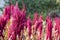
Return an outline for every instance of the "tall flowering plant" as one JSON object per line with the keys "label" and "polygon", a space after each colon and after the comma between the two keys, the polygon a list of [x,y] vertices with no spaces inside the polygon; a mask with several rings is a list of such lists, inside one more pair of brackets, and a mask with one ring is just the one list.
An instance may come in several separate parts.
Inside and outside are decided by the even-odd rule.
{"label": "tall flowering plant", "polygon": [[21,11],[18,6],[18,2],[16,2],[16,5],[11,7],[11,11],[12,9],[11,14],[12,12],[11,18],[12,22],[9,29],[8,35],[8,39],[16,40],[16,36],[18,35],[18,40],[20,40],[20,35],[22,39],[22,37],[21,32],[23,32],[22,29],[23,31],[24,27],[26,20],[25,21],[26,17],[25,6],[24,7]]}
{"label": "tall flowering plant", "polygon": [[2,36],[4,40],[3,32],[4,29],[8,20],[10,19],[10,10],[11,12],[10,6],[8,6],[4,8],[3,16],[0,16],[0,36]]}
{"label": "tall flowering plant", "polygon": [[31,20],[29,15],[27,19],[27,24],[28,36],[31,37],[31,27],[32,25]]}
{"label": "tall flowering plant", "polygon": [[1,36],[4,40],[4,35],[3,34],[4,26],[6,25],[3,25],[4,21],[4,20],[0,15],[0,38]]}
{"label": "tall flowering plant", "polygon": [[56,17],[54,19],[55,23],[55,27],[54,25],[55,30],[55,34],[56,40],[58,40],[58,38],[60,35],[60,18]]}
{"label": "tall flowering plant", "polygon": [[34,13],[33,24],[35,24],[35,23],[38,19],[38,13],[36,12]]}
{"label": "tall flowering plant", "polygon": [[46,40],[49,40],[47,39],[52,40],[52,27],[53,27],[52,23],[52,19],[48,16],[47,15],[46,22]]}
{"label": "tall flowering plant", "polygon": [[[3,15],[1,16],[0,17],[0,37],[2,37],[2,40],[4,40],[5,36],[4,37],[4,32],[7,31],[7,37],[9,37],[5,40],[25,40],[26,37],[26,40],[28,39],[29,40],[42,40],[43,36],[42,38],[43,34],[42,35],[43,31],[43,28],[46,32],[46,40],[49,40],[47,39],[52,40],[52,35],[53,31],[52,33],[52,28],[56,29],[54,30],[55,34],[54,37],[55,35],[56,40],[60,40],[58,39],[60,36],[60,18],[56,17],[54,19],[55,25],[52,25],[52,20],[50,16],[47,16],[46,20],[46,24],[47,25],[43,25],[43,18],[41,14],[38,18],[38,13],[36,12],[34,13],[34,17],[32,21],[30,18],[30,17],[29,15],[27,19],[26,16],[26,7],[24,3],[23,4],[23,0],[22,1],[23,8],[21,9],[19,9],[18,5],[18,1],[16,1],[16,5],[11,4],[5,7],[3,11]],[[46,26],[46,31],[44,28]],[[54,27],[53,28],[53,26],[54,26]],[[5,28],[6,27],[8,28]],[[5,31],[5,29],[6,29],[6,30]],[[27,31],[28,31],[28,32],[27,33]],[[45,32],[44,33],[45,35]],[[25,33],[27,34],[24,34]]]}
{"label": "tall flowering plant", "polygon": [[36,12],[34,13],[33,24],[34,26],[33,27],[34,33],[36,33],[38,26],[38,13]]}
{"label": "tall flowering plant", "polygon": [[42,40],[42,31],[43,26],[42,22],[43,24],[43,19],[42,15],[40,15],[39,20],[38,32],[38,40]]}
{"label": "tall flowering plant", "polygon": [[[21,36],[20,38],[24,37],[23,36],[22,37],[24,31],[24,27],[26,27],[26,8],[24,3],[23,0],[22,1],[23,8],[20,10],[19,17],[19,23],[18,32],[18,36]],[[19,32],[20,32],[20,33],[19,34]]]}
{"label": "tall flowering plant", "polygon": [[13,6],[12,16],[11,14],[11,20],[12,22],[9,28],[8,35],[8,40],[16,40],[17,30],[18,23],[19,19],[19,13],[20,11],[18,7],[17,2],[15,6]]}

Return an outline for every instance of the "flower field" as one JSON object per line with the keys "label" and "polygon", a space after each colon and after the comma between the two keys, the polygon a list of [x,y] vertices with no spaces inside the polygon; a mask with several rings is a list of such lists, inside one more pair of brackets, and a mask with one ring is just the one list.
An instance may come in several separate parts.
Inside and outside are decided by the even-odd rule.
{"label": "flower field", "polygon": [[38,15],[38,12],[36,12],[35,11],[34,16],[32,20],[31,19],[29,14],[26,18],[26,8],[23,2],[22,1],[23,7],[24,8],[20,9],[19,10],[18,3],[17,1],[15,5],[11,4],[7,6],[5,6],[5,8],[3,10],[3,14],[4,15],[0,16],[0,40],[60,40],[60,18],[59,17],[55,17],[53,20],[50,16],[47,16],[45,20],[43,20],[43,16],[42,15]]}

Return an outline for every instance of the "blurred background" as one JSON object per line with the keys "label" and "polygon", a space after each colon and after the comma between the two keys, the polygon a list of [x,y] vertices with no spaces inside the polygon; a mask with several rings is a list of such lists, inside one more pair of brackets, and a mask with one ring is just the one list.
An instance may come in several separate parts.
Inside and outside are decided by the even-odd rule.
{"label": "blurred background", "polygon": [[[27,12],[27,16],[29,14],[32,19],[33,17],[34,12],[36,12],[37,11],[40,15],[42,12],[43,17],[45,18],[47,14],[51,14],[51,16],[54,12],[57,13],[60,17],[60,0],[24,0],[24,5],[25,3],[27,10],[26,8]],[[10,0],[0,0],[0,15],[2,15],[3,8],[7,5],[11,4],[10,3]],[[22,8],[22,0],[18,0],[18,4],[20,9]],[[14,4],[15,6],[16,0],[11,0],[12,4]]]}

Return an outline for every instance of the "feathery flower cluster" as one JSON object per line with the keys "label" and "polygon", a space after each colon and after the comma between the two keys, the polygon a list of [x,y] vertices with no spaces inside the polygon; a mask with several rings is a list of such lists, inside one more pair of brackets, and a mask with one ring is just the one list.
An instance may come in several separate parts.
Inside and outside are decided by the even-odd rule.
{"label": "feathery flower cluster", "polygon": [[[30,16],[29,16],[26,18],[26,8],[23,2],[22,3],[23,4],[23,8],[22,9],[19,9],[19,7],[18,7],[18,2],[16,2],[16,5],[11,4],[11,5],[7,6],[4,8],[4,11],[3,11],[3,16],[0,16],[0,37],[2,37],[3,40],[6,40],[4,39],[5,38],[4,33],[5,31],[7,31],[8,34],[7,34],[7,40],[44,40],[45,35],[46,35],[46,40],[59,40],[60,37],[60,18],[56,17],[54,18],[54,23],[51,17],[49,16],[46,17],[46,20],[43,20],[43,16],[41,15],[39,17],[38,12],[36,12],[34,13],[34,17],[33,20],[30,19]],[[9,26],[7,25],[10,20],[10,25]],[[44,22],[46,22],[45,25],[43,25]],[[6,25],[8,26],[8,28],[6,28]],[[54,32],[52,32],[54,28]],[[8,29],[8,30],[5,30],[5,29]],[[55,24],[53,25],[53,23]],[[45,29],[44,31],[43,29]],[[25,35],[25,34],[27,34]],[[44,34],[46,34],[44,35]],[[45,26],[45,27],[44,26]],[[4,32],[3,32],[4,31]],[[54,34],[54,35],[53,35]],[[53,36],[52,35],[53,35]]]}

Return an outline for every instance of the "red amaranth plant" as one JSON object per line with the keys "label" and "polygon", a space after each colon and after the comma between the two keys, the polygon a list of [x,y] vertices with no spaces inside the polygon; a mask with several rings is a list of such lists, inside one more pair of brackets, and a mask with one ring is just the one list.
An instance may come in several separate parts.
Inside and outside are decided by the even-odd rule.
{"label": "red amaranth plant", "polygon": [[37,28],[38,26],[37,31],[37,35],[38,33],[37,38],[38,36],[37,40],[41,40],[42,36],[42,31],[43,23],[42,25],[43,21],[43,18],[41,14],[38,21],[38,25]]}
{"label": "red amaranth plant", "polygon": [[[11,25],[8,33],[8,40],[10,37],[12,38],[12,40],[16,40],[16,37],[18,35],[18,38],[20,40],[20,36],[22,35],[20,34],[22,29],[23,30],[25,23],[26,22],[25,19],[26,19],[26,12],[25,12],[25,9],[24,10],[20,10],[18,6],[18,2],[17,1],[15,6],[12,6],[13,9],[11,9],[12,11],[11,12],[12,12],[12,15],[11,18],[12,18],[12,24]],[[14,37],[13,35],[15,35]],[[12,34],[13,33],[13,34]],[[12,36],[12,37],[11,36]]]}
{"label": "red amaranth plant", "polygon": [[[19,23],[18,32],[18,36],[19,36],[23,37],[22,36],[20,36],[24,34],[20,34],[23,32],[24,28],[25,25],[26,27],[26,8],[24,2],[23,4],[23,0],[22,1],[22,3],[23,7],[21,11],[20,9],[19,19]],[[19,33],[19,32],[20,32],[21,33]]]}
{"label": "red amaranth plant", "polygon": [[27,26],[29,38],[31,35],[31,25],[32,27],[30,16],[28,16],[27,21]]}
{"label": "red amaranth plant", "polygon": [[41,23],[43,23],[43,19],[42,15],[40,15],[39,20],[40,26],[39,24],[40,33],[42,33],[43,24]]}
{"label": "red amaranth plant", "polygon": [[7,6],[6,6],[3,13],[3,17],[5,21],[9,20],[11,15],[11,5]]}
{"label": "red amaranth plant", "polygon": [[35,24],[35,23],[38,19],[38,13],[36,12],[34,13],[33,24]]}
{"label": "red amaranth plant", "polygon": [[0,26],[1,30],[0,28],[1,33],[0,31],[0,37],[1,35],[4,39],[3,35],[3,31],[7,22],[10,18],[10,13],[11,11],[10,6],[6,6],[4,9],[3,16],[0,17]]}
{"label": "red amaranth plant", "polygon": [[[0,38],[1,36],[4,40],[3,29],[4,31],[3,22],[5,24],[4,20],[1,16],[0,18]],[[4,26],[5,26],[5,25],[4,24]]]}
{"label": "red amaranth plant", "polygon": [[60,18],[56,17],[54,18],[55,24],[55,31],[57,31],[57,38],[60,34]]}
{"label": "red amaranth plant", "polygon": [[43,26],[42,22],[43,24],[43,19],[42,15],[40,15],[39,20],[39,27],[38,27],[40,35],[38,36],[40,36],[40,40],[41,40],[42,36],[42,30]]}
{"label": "red amaranth plant", "polygon": [[36,11],[34,14],[33,22],[34,28],[33,26],[34,30],[33,28],[35,34],[36,32],[39,24],[38,21],[38,13]]}
{"label": "red amaranth plant", "polygon": [[[5,37],[4,37],[4,35],[3,35],[5,33],[6,30],[5,29],[6,26],[8,26],[8,28],[6,28],[6,29],[8,29],[7,33],[8,33],[7,36],[8,36],[7,40],[24,40],[25,37],[27,39],[28,38],[28,40],[31,40],[32,37],[32,40],[34,39],[35,40],[35,37],[37,40],[42,40],[42,33],[44,33],[42,32],[44,28],[43,27],[46,26],[46,40],[48,40],[49,37],[49,40],[52,40],[52,27],[54,26],[52,25],[52,20],[50,16],[47,16],[47,18],[46,18],[46,25],[41,24],[43,23],[43,18],[41,14],[38,19],[38,13],[37,12],[34,13],[34,18],[33,18],[33,21],[30,19],[30,16],[28,16],[28,18],[26,18],[26,7],[25,4],[23,3],[23,0],[22,1],[23,8],[22,9],[19,9],[19,7],[18,7],[18,2],[16,2],[16,5],[14,6],[13,4],[10,4],[9,6],[7,6],[4,8],[4,11],[3,11],[3,16],[0,16],[0,37],[2,37],[2,39],[4,40]],[[58,18],[56,17],[54,18],[54,22],[55,22],[54,28],[55,27],[55,29],[54,32],[58,33],[56,38],[58,38],[60,36],[60,18]],[[24,33],[25,31],[24,31],[25,29],[24,28],[24,27],[29,30],[25,30],[29,32],[28,33],[26,36],[24,36]],[[11,21],[12,23],[9,22]],[[28,38],[28,36],[30,37]],[[34,22],[32,23],[32,22]],[[10,24],[12,24],[10,25]],[[57,30],[57,32],[56,31]],[[3,33],[3,32],[5,32]],[[29,35],[27,36],[27,35]],[[10,24],[9,23],[10,23]],[[27,33],[27,32],[26,32]],[[54,33],[53,33],[54,34]],[[54,35],[53,35],[54,36]],[[18,37],[18,38],[17,37]],[[37,38],[36,37],[37,37]],[[17,38],[17,39],[16,39]],[[58,39],[57,40],[58,40]]]}
{"label": "red amaranth plant", "polygon": [[18,7],[18,6],[17,2],[15,6],[13,6],[12,16],[11,19],[12,19],[12,23],[9,29],[8,35],[8,39],[12,40],[10,39],[15,40],[16,40],[17,30],[17,28],[19,20],[19,15],[20,11]]}
{"label": "red amaranth plant", "polygon": [[53,27],[52,23],[52,19],[48,16],[47,15],[46,22],[46,40],[48,40],[48,38],[51,40],[52,40],[52,27]]}

